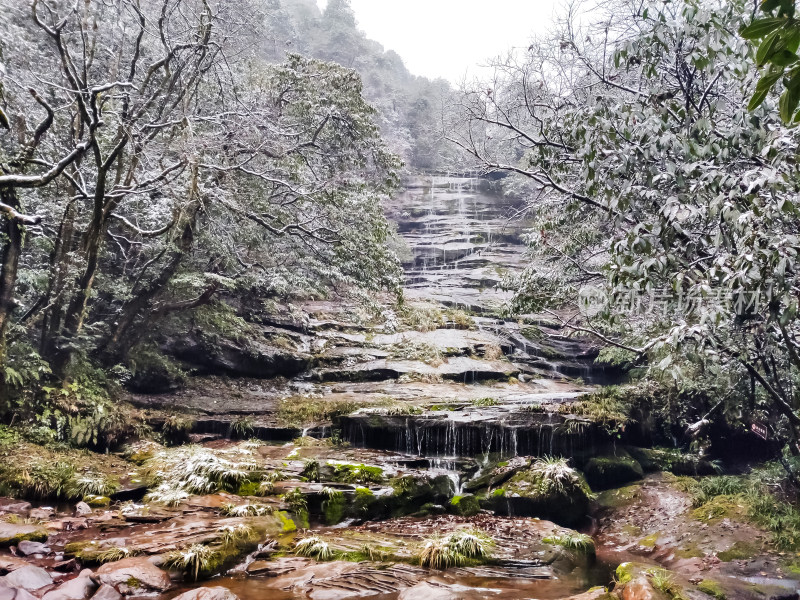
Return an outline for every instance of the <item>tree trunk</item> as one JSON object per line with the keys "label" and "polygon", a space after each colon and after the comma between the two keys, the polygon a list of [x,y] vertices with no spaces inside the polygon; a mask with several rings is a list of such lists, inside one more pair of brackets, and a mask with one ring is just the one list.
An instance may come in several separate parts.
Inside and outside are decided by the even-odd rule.
{"label": "tree trunk", "polygon": [[167,264],[153,281],[139,292],[122,307],[117,325],[112,336],[100,351],[101,360],[108,364],[114,364],[123,359],[127,353],[141,338],[144,332],[142,328],[131,331],[132,326],[146,314],[150,314],[153,300],[165,287],[176,273],[185,254],[190,251],[194,240],[195,218],[200,204],[195,204],[190,210],[180,231],[180,236],[176,243],[176,248],[170,255]]}
{"label": "tree trunk", "polygon": [[[23,231],[22,225],[16,219],[5,217],[3,228],[4,238],[0,267],[0,405],[4,408],[8,406],[9,396],[8,384],[5,375],[5,369],[7,358],[7,333],[9,324],[15,305],[14,295],[17,279],[19,261],[22,249]],[[7,205],[18,210],[20,207],[15,188],[2,188],[0,192],[0,200]]]}

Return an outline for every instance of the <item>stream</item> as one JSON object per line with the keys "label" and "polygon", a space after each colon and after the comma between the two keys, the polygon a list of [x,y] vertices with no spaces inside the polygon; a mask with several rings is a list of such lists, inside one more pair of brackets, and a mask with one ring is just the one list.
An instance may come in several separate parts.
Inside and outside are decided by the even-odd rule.
{"label": "stream", "polygon": [[[342,418],[341,437],[353,446],[346,458],[408,473],[409,469],[450,480],[451,494],[460,494],[500,459],[558,454],[587,456],[598,450],[591,431],[564,431],[562,418],[547,410],[527,410],[531,405],[556,407],[579,396],[584,389],[564,378],[579,376],[586,382],[603,381],[611,376],[593,363],[592,348],[554,333],[544,340],[531,340],[523,334],[523,324],[498,317],[511,296],[500,288],[504,278],[522,269],[525,249],[521,237],[525,223],[511,218],[521,209],[520,201],[490,192],[488,181],[465,177],[431,176],[413,178],[386,210],[409,249],[404,262],[406,274],[405,294],[407,302],[466,310],[475,315],[473,332],[451,327],[371,337],[372,344],[427,343],[443,349],[464,348],[434,368],[377,354],[365,356],[343,349],[363,339],[351,334],[336,339],[337,352],[355,357],[341,363],[360,377],[318,374],[319,384],[302,377],[288,385],[332,398],[367,398],[383,393],[408,402],[447,403],[448,410],[417,415],[385,414],[369,409]],[[564,598],[609,582],[615,564],[587,563],[556,572],[535,562],[507,559],[490,568],[458,569],[428,573],[421,579],[464,592],[463,598],[501,596],[510,600],[535,597],[545,599]],[[371,587],[375,600],[397,599],[402,592],[379,593],[380,584],[336,584],[331,588],[298,591],[298,580],[330,577],[331,566],[321,564],[308,575],[293,573],[267,578],[245,576],[244,565],[210,583],[227,587],[244,600],[367,597],[360,585]],[[318,459],[341,458],[335,449],[322,451],[306,450],[303,455]],[[432,371],[430,378],[383,376],[394,368],[404,374]],[[317,523],[315,533],[339,535],[342,525],[331,528]],[[489,406],[474,407],[471,398],[496,397]],[[326,428],[304,428],[301,435],[324,436]],[[496,346],[506,358],[500,365],[487,349]],[[282,446],[276,444],[270,452],[279,453]],[[352,595],[346,594],[347,585],[354,586]],[[510,503],[505,513],[514,515]]]}

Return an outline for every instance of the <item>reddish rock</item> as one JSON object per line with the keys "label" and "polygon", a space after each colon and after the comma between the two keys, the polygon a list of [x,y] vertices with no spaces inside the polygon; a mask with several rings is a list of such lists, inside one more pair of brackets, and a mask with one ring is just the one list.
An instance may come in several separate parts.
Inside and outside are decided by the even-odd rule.
{"label": "reddish rock", "polygon": [[92,596],[92,600],[121,600],[122,596],[115,588],[106,584],[102,584],[98,589],[96,593]]}
{"label": "reddish rock", "polygon": [[216,587],[203,587],[188,591],[176,597],[172,600],[238,600],[238,597],[232,592],[226,588],[218,586]]}
{"label": "reddish rock", "polygon": [[168,574],[154,565],[144,557],[131,557],[119,561],[102,565],[96,572],[96,577],[101,583],[111,585],[124,595],[152,592],[163,592],[171,588],[171,581]]}
{"label": "reddish rock", "polygon": [[29,565],[16,569],[4,577],[5,582],[11,586],[29,591],[35,591],[53,583],[52,578],[46,570],[40,567],[32,565]]}
{"label": "reddish rock", "polygon": [[96,583],[91,579],[92,570],[83,570],[79,576],[64,583],[57,588],[46,593],[41,600],[85,600],[91,597],[93,592],[97,587]]}

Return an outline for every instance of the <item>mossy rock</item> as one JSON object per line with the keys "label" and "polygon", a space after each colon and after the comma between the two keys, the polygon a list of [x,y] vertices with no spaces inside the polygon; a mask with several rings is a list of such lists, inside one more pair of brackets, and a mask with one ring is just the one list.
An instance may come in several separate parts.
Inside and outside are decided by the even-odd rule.
{"label": "mossy rock", "polygon": [[449,505],[449,511],[457,515],[468,517],[473,516],[479,513],[481,509],[479,499],[473,495],[458,496],[458,495],[452,498]]}
{"label": "mossy rock", "polygon": [[592,489],[606,489],[622,485],[643,478],[644,472],[641,465],[626,452],[618,451],[616,455],[591,458],[584,466],[584,474]]}
{"label": "mossy rock", "polygon": [[297,526],[286,511],[279,511],[275,513],[280,523],[282,533],[289,533],[293,532],[297,530]]}
{"label": "mossy rock", "polygon": [[439,504],[430,503],[426,503],[420,507],[420,510],[412,514],[417,517],[427,517],[433,515],[440,515],[446,513],[447,509],[443,505]]}
{"label": "mossy rock", "polygon": [[241,483],[236,491],[236,494],[243,497],[250,496],[261,496],[260,489],[261,482],[246,480]]}
{"label": "mossy rock", "polygon": [[0,521],[0,546],[8,546],[15,545],[22,541],[28,541],[45,542],[48,537],[48,533],[46,529],[37,525],[9,523],[10,522]]}
{"label": "mossy rock", "polygon": [[670,472],[676,475],[688,475],[693,476],[712,475],[716,472],[711,462],[701,459],[696,455],[683,453],[679,449],[671,448],[650,448],[628,447],[627,451],[641,466],[645,472]]}
{"label": "mossy rock", "polygon": [[504,515],[530,517],[537,517],[553,521],[560,525],[569,527],[583,520],[588,513],[591,491],[580,473],[572,469],[569,480],[561,486],[551,485],[548,480],[532,465],[530,468],[518,471],[500,488],[491,492],[481,500],[481,507]]}
{"label": "mossy rock", "polygon": [[638,541],[638,545],[643,548],[654,549],[661,535],[658,531],[639,540]]}
{"label": "mossy rock", "polygon": [[695,509],[691,512],[691,516],[695,519],[702,522],[710,524],[715,524],[726,518],[741,521],[746,521],[747,508],[740,496],[732,495],[721,495],[713,498],[701,506]]}
{"label": "mossy rock", "polygon": [[708,595],[718,600],[726,600],[727,596],[724,590],[718,582],[708,579],[704,579],[698,585],[698,589]]}
{"label": "mossy rock", "polygon": [[387,513],[394,517],[399,517],[417,513],[424,504],[440,505],[447,505],[453,495],[453,483],[445,474],[435,477],[407,475],[393,479],[390,483],[394,491],[390,497],[381,497],[381,503],[385,508]]}
{"label": "mossy rock", "polygon": [[108,496],[92,495],[84,496],[83,501],[91,507],[96,508],[100,508],[107,507],[111,504],[111,500]]}
{"label": "mossy rock", "polygon": [[621,508],[633,503],[637,498],[641,489],[641,483],[636,483],[631,485],[619,488],[605,490],[599,493],[597,497],[597,503],[604,508]]}

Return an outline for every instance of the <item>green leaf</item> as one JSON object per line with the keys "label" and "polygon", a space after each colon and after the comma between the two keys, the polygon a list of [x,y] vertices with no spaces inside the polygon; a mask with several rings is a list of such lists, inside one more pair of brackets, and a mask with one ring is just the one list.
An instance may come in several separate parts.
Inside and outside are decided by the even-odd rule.
{"label": "green leaf", "polygon": [[763,37],[782,26],[786,21],[786,19],[777,17],[768,17],[753,21],[750,25],[741,29],[739,34],[745,39],[758,39]]}
{"label": "green leaf", "polygon": [[761,76],[756,86],[755,92],[748,105],[748,110],[753,110],[762,104],[772,88],[782,76],[782,71],[771,71]]}
{"label": "green leaf", "polygon": [[6,129],[10,129],[10,123],[6,115],[2,109],[1,107],[0,110],[0,127],[2,127]]}
{"label": "green leaf", "polygon": [[770,58],[770,63],[782,67],[787,67],[792,64],[799,61],[800,59],[795,53],[785,49],[777,52]]}
{"label": "green leaf", "polygon": [[763,66],[771,58],[779,44],[779,31],[775,31],[768,35],[761,43],[758,48],[756,55],[756,61],[759,66]]}
{"label": "green leaf", "polygon": [[800,101],[800,74],[796,73],[786,83],[786,89],[782,95],[779,102],[779,109],[781,117],[785,123],[790,123]]}

